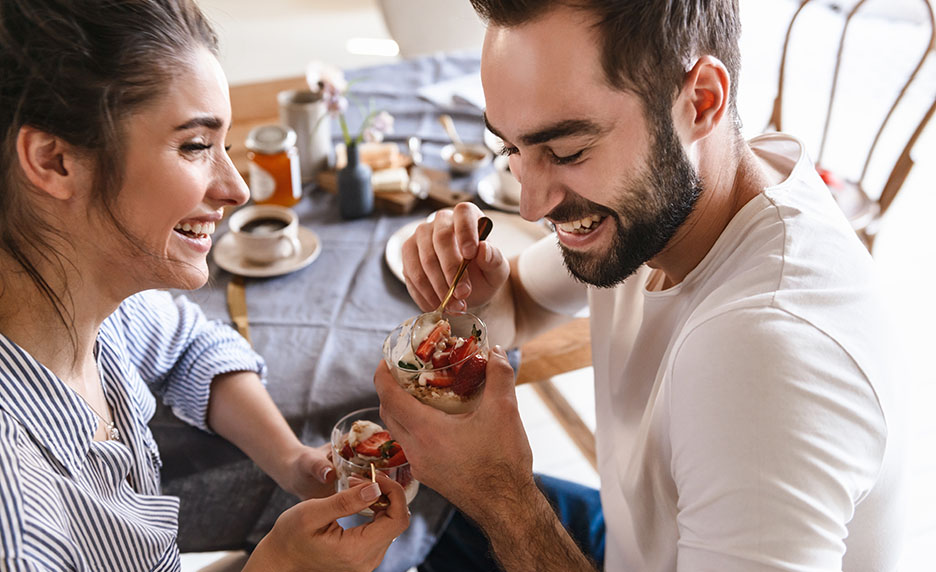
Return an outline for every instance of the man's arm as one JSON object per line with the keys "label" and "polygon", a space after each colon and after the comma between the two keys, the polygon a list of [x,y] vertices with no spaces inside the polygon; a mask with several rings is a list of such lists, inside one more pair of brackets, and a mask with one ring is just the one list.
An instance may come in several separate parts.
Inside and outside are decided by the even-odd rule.
{"label": "man's arm", "polygon": [[381,416],[390,431],[402,445],[412,466],[415,478],[442,494],[482,528],[490,539],[496,555],[507,570],[526,572],[530,570],[564,572],[594,569],[562,526],[549,504],[534,482],[532,470],[532,453],[518,412],[512,372],[503,350],[497,347],[490,351],[484,391],[478,409],[468,414],[450,415],[419,402],[397,384],[383,362],[374,377],[381,404]]}
{"label": "man's arm", "polygon": [[513,572],[536,570],[542,572],[593,572],[597,569],[592,561],[582,552],[562,525],[546,498],[531,479],[527,486],[499,497],[495,511],[474,517],[489,539],[496,558],[505,570]]}

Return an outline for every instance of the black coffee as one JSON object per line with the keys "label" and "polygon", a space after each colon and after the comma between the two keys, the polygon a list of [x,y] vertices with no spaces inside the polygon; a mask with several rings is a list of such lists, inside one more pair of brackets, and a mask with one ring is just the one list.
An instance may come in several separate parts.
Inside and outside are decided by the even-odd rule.
{"label": "black coffee", "polygon": [[287,226],[288,222],[282,219],[269,217],[265,218],[256,218],[242,225],[241,230],[243,232],[260,235],[265,234],[273,234],[281,230]]}

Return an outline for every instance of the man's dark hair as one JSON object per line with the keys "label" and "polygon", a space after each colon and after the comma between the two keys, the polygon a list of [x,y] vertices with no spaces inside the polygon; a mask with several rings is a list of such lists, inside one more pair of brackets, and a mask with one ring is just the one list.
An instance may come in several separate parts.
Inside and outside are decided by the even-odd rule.
{"label": "man's dark hair", "polygon": [[607,80],[613,88],[632,91],[643,99],[650,117],[662,112],[667,114],[694,58],[703,55],[711,55],[723,62],[731,76],[729,110],[737,123],[736,94],[740,60],[738,45],[740,26],[737,0],[470,0],[482,19],[495,26],[514,27],[532,21],[563,5],[592,14],[602,46],[602,65]]}

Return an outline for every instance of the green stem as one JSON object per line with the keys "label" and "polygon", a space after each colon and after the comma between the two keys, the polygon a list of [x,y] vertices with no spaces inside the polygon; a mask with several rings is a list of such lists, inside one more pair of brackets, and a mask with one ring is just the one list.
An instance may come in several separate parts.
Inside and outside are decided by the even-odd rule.
{"label": "green stem", "polygon": [[346,146],[350,146],[352,142],[348,127],[345,119],[344,114],[339,114],[339,121],[342,131]]}

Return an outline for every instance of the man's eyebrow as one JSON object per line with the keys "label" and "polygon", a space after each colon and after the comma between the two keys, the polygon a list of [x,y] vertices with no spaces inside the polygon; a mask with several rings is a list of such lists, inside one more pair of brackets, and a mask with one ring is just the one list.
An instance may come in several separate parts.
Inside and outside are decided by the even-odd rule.
{"label": "man's eyebrow", "polygon": [[[591,135],[600,135],[604,130],[598,125],[592,121],[579,119],[573,119],[560,121],[554,124],[543,127],[531,133],[524,134],[520,136],[520,142],[528,146],[532,146],[542,144],[552,140],[568,136]],[[490,131],[502,139],[506,140],[488,121],[486,114],[483,115],[485,124]]]}
{"label": "man's eyebrow", "polygon": [[224,126],[224,122],[219,117],[206,115],[204,116],[197,116],[174,128],[175,131],[182,131],[196,127],[205,127],[214,130],[220,129]]}

